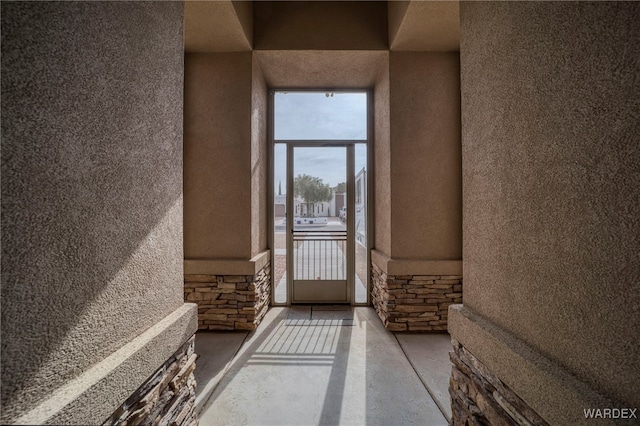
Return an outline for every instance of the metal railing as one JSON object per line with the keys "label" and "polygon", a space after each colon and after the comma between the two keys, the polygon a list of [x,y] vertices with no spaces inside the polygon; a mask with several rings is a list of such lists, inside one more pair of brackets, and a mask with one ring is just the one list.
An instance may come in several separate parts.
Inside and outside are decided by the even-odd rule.
{"label": "metal railing", "polygon": [[294,280],[346,280],[347,272],[346,248],[347,236],[346,231],[293,231],[293,258]]}

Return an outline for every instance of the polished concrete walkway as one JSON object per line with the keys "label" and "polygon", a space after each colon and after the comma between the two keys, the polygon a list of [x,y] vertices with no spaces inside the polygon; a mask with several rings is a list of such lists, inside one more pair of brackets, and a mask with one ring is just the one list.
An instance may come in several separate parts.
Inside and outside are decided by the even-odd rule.
{"label": "polished concrete walkway", "polygon": [[450,371],[448,356],[451,344],[447,334],[396,334],[386,331],[372,308],[345,308],[297,307],[271,309],[258,329],[251,333],[197,333],[195,350],[201,355],[197,361],[196,378],[198,384],[196,401],[202,425],[446,425],[450,414],[449,398],[447,390]]}

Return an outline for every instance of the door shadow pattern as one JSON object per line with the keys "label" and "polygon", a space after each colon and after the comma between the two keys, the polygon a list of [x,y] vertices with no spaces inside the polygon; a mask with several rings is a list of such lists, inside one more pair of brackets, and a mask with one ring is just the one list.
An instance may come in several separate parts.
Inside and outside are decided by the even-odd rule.
{"label": "door shadow pattern", "polygon": [[[338,319],[312,319],[311,309],[307,306],[307,311],[292,308],[290,318],[286,309],[282,310],[265,329],[257,332],[242,349],[202,410],[201,422],[207,424],[252,424],[251,416],[238,415],[237,404],[260,405],[261,400],[272,399],[274,408],[269,415],[271,424],[294,424],[305,424],[309,423],[329,425],[339,423],[341,411],[352,327],[340,325]],[[247,382],[233,388],[229,397],[225,391],[233,381],[240,379],[241,369],[244,373],[252,369],[263,369],[270,366],[271,373],[265,382]],[[315,418],[306,420],[310,405],[314,406]],[[295,376],[296,387],[289,386],[291,375]],[[274,384],[283,374],[285,379],[282,384]],[[226,409],[229,403],[233,406],[228,413]],[[256,372],[256,376],[264,379],[264,375]],[[225,399],[224,403],[218,405],[219,399]],[[285,405],[279,410],[279,404]],[[239,389],[241,394],[235,394]]]}
{"label": "door shadow pattern", "polygon": [[[316,313],[344,316],[352,315],[350,319],[313,319],[313,311],[310,307],[272,308],[262,326],[250,336],[202,410],[200,416],[201,424],[214,425],[255,424],[293,425],[382,424],[420,424],[443,425],[447,423],[415,374],[391,333],[382,327],[373,310],[366,308],[344,311],[317,310]],[[340,325],[340,321],[351,321],[351,326]]]}

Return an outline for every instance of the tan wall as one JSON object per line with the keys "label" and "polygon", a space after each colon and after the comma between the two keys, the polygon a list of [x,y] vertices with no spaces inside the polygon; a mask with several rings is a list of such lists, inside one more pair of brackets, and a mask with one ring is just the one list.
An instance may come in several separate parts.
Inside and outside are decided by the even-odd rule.
{"label": "tan wall", "polygon": [[268,92],[265,80],[256,59],[252,59],[252,94],[251,117],[251,243],[251,257],[256,256],[267,248],[267,220],[269,208],[267,195],[269,160],[267,154],[267,122]]}
{"label": "tan wall", "polygon": [[294,50],[298,49],[319,50],[372,50],[388,48],[387,19],[387,7],[385,2],[333,2],[315,1],[293,2],[274,2],[262,1],[254,3],[254,48],[262,50]]}
{"label": "tan wall", "polygon": [[[252,210],[259,214],[261,202],[259,196],[252,205],[252,153],[252,143],[260,145],[261,127],[252,127],[252,77],[253,73],[251,52],[239,53],[191,53],[185,55],[184,166],[184,223],[185,259],[250,259],[252,251]],[[263,172],[261,166],[256,169],[256,178]],[[261,244],[259,238],[254,247]],[[253,164],[260,164],[257,158]]]}
{"label": "tan wall", "polygon": [[462,231],[460,117],[459,58],[458,53],[390,52],[390,143],[391,217],[391,258],[398,259],[452,260],[461,259]]}
{"label": "tan wall", "polygon": [[275,88],[297,88],[304,89],[315,88],[319,89],[334,88],[357,89],[369,89],[375,85],[381,66],[388,66],[388,51],[312,50],[262,50],[254,52],[254,57],[258,60],[268,85]]}
{"label": "tan wall", "polygon": [[374,238],[373,247],[389,256],[391,252],[391,194],[390,171],[390,131],[389,98],[389,68],[387,59],[381,67],[379,72],[374,91],[374,126],[375,130],[374,139],[374,173],[373,177],[374,183]]}
{"label": "tan wall", "polygon": [[[461,4],[462,26],[461,62],[464,187],[464,304],[498,327],[511,333],[573,376],[625,407],[640,407],[640,361],[636,340],[640,325],[638,279],[640,272],[638,261],[640,226],[637,213],[640,197],[640,151],[638,140],[637,100],[640,96],[637,80],[638,37],[638,3],[485,3],[465,2]],[[518,364],[502,367],[501,378],[547,419],[572,412],[579,418],[584,407],[563,405],[563,399],[545,405],[545,388],[524,386]],[[496,358],[492,347],[481,340],[466,347],[484,363]]]}
{"label": "tan wall", "polygon": [[2,424],[19,421],[23,424],[100,424],[195,332],[195,308],[183,307],[182,192],[183,6],[179,3],[2,2],[2,354]]}

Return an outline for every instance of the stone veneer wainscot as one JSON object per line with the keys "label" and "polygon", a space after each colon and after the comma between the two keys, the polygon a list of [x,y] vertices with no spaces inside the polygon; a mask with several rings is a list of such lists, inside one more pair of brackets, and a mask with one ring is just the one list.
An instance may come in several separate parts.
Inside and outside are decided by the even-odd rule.
{"label": "stone veneer wainscot", "polygon": [[193,336],[121,405],[103,425],[134,425],[143,424],[183,426],[198,426],[198,420],[194,410],[196,381],[193,373],[196,366],[195,361],[197,357],[194,350],[195,336]]}
{"label": "stone veneer wainscot", "polygon": [[452,364],[452,372],[449,390],[452,402],[452,425],[485,425],[506,426],[516,424],[521,425],[548,426],[547,422],[542,418],[500,380],[481,362],[457,341],[452,339],[454,351],[449,353]]}
{"label": "stone veneer wainscot", "polygon": [[203,330],[252,330],[256,328],[268,310],[271,293],[270,270],[270,263],[268,263],[254,275],[185,275],[185,301],[198,303],[198,329]]}
{"label": "stone veneer wainscot", "polygon": [[448,306],[455,303],[462,303],[462,276],[456,275],[388,275],[377,266],[372,263],[372,302],[385,327],[392,331],[447,331]]}

